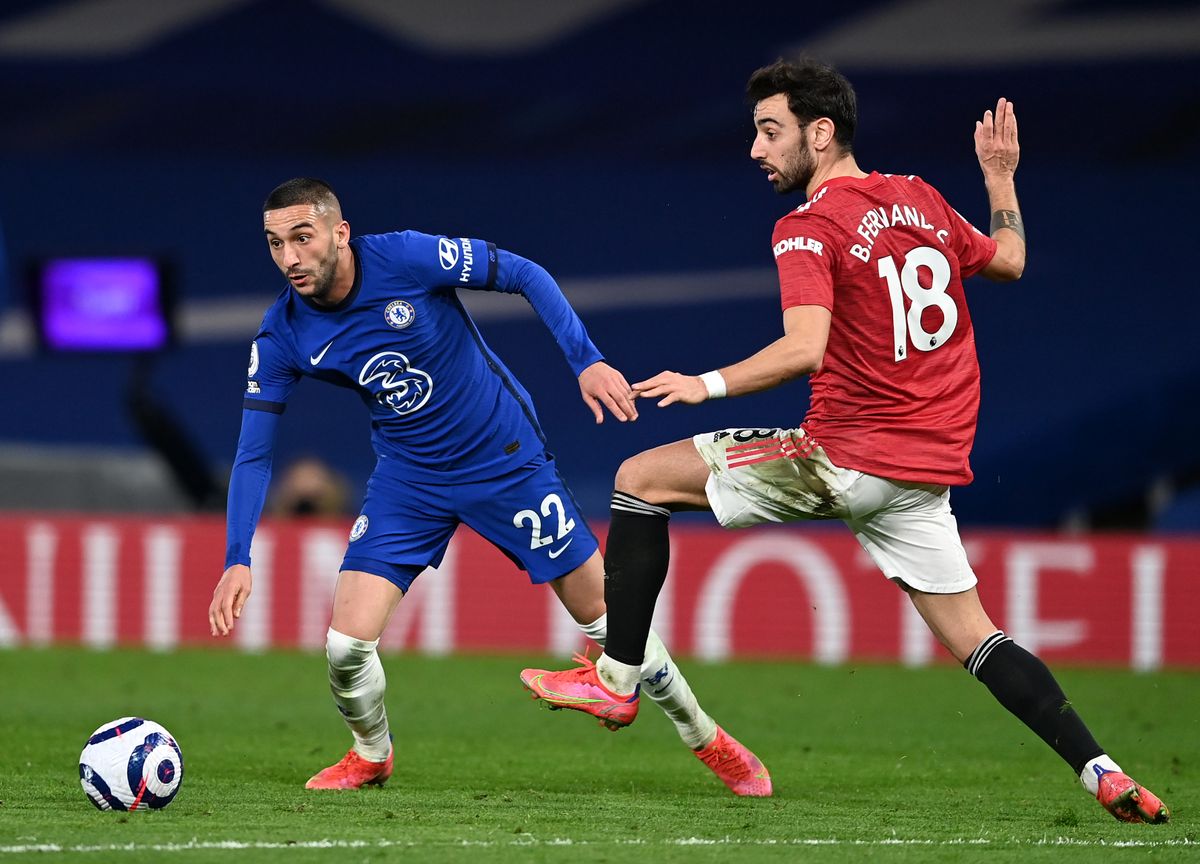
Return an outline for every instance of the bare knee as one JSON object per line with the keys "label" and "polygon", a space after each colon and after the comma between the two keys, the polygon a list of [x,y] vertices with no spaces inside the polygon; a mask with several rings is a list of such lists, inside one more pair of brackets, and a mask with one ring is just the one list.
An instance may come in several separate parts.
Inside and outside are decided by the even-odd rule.
{"label": "bare knee", "polygon": [[391,616],[403,596],[403,591],[399,586],[383,577],[360,571],[343,570],[339,574],[334,596],[330,627],[334,630],[356,639],[368,641],[378,640]]}
{"label": "bare knee", "polygon": [[654,500],[653,473],[646,453],[640,453],[623,461],[616,475],[615,482],[615,490],[634,496],[647,502],[657,504],[662,502]]}
{"label": "bare knee", "polygon": [[940,643],[960,662],[964,661],[981,641],[997,629],[981,605],[975,588],[955,594],[933,594],[923,592],[902,584],[917,610]]}
{"label": "bare knee", "polygon": [[708,505],[704,488],[710,471],[689,438],[640,453],[624,461],[618,471],[615,483],[616,491],[671,510],[684,510],[707,509]]}

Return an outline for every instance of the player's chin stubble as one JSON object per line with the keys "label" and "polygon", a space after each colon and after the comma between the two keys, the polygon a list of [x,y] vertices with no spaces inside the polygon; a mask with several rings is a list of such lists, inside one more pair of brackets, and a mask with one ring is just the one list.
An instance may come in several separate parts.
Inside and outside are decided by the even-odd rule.
{"label": "player's chin stubble", "polygon": [[781,169],[777,172],[779,176],[774,184],[775,191],[782,195],[806,189],[815,172],[815,162],[807,151],[801,151],[794,164],[785,169]]}
{"label": "player's chin stubble", "polygon": [[321,278],[319,280],[314,279],[314,290],[310,296],[315,301],[321,303],[328,303],[333,288],[334,278],[334,268],[330,268],[326,271],[321,273]]}
{"label": "player's chin stubble", "polygon": [[336,264],[336,254],[333,258],[325,260],[311,270],[313,285],[312,289],[307,296],[313,301],[319,304],[328,304],[331,293],[333,289],[337,269]]}

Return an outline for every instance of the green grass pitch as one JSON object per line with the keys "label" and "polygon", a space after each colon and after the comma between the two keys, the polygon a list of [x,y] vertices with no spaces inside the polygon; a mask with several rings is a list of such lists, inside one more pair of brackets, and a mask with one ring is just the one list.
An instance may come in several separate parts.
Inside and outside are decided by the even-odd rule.
{"label": "green grass pitch", "polygon": [[[65,860],[102,862],[363,861],[1090,861],[1113,854],[1165,861],[1200,860],[1195,819],[1200,811],[1200,675],[1060,668],[1062,684],[1111,754],[1174,809],[1167,826],[1122,825],[1103,812],[1056,757],[961,669],[947,665],[918,670],[864,664],[833,668],[773,662],[683,666],[704,706],[769,765],[775,783],[774,799],[737,800],[681,745],[669,723],[647,700],[634,727],[612,734],[579,713],[546,711],[527,698],[516,677],[522,665],[563,664],[564,658],[386,656],[390,715],[397,749],[396,772],[385,788],[349,793],[310,793],[301,788],[309,775],[342,755],[350,741],[327,694],[323,656],[309,653],[242,654],[196,650],[165,654],[54,649],[0,651],[0,864]],[[129,814],[96,812],[86,801],[77,779],[77,755],[94,727],[129,713],[155,718],[175,734],[185,757],[185,779],[177,799],[164,811]]]}

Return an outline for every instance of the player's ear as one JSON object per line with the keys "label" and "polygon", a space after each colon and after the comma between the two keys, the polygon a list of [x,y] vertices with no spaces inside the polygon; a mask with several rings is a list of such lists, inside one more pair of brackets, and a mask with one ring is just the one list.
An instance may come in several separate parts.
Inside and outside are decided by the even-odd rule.
{"label": "player's ear", "polygon": [[833,144],[836,134],[836,127],[831,118],[821,117],[809,124],[808,130],[812,147],[818,151],[823,151]]}
{"label": "player's ear", "polygon": [[334,227],[337,246],[340,248],[347,246],[350,236],[350,228],[347,220],[343,220]]}

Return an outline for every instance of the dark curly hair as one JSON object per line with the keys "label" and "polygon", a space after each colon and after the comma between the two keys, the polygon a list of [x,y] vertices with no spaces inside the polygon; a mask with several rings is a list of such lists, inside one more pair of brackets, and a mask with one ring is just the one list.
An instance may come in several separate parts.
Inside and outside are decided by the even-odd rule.
{"label": "dark curly hair", "polygon": [[786,94],[790,111],[804,124],[823,117],[833,120],[835,128],[835,139],[845,152],[851,152],[857,121],[857,105],[855,93],[850,82],[832,66],[809,58],[791,62],[781,59],[756,71],[751,75],[746,88],[747,102],[752,106],[765,99],[778,94]]}

